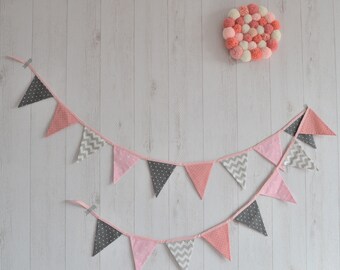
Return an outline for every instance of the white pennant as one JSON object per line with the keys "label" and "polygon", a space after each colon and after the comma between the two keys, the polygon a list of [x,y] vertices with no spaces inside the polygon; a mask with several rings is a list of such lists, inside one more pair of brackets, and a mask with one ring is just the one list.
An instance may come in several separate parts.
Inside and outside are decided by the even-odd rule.
{"label": "white pennant", "polygon": [[167,246],[179,265],[183,270],[188,270],[191,257],[194,245],[194,241],[193,239],[191,240],[187,240],[183,241],[173,242],[166,243]]}

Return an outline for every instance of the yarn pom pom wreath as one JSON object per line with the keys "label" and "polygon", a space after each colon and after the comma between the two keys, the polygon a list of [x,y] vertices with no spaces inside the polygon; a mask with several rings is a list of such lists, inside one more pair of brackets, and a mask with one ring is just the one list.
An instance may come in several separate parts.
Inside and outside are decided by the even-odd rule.
{"label": "yarn pom pom wreath", "polygon": [[224,40],[225,46],[228,50],[232,58],[243,62],[256,61],[263,59],[267,59],[271,57],[272,53],[278,49],[279,42],[281,38],[280,26],[280,22],[276,19],[274,14],[265,7],[253,3],[248,5],[244,5],[238,8],[234,8],[229,11],[228,17],[224,19],[222,36]]}

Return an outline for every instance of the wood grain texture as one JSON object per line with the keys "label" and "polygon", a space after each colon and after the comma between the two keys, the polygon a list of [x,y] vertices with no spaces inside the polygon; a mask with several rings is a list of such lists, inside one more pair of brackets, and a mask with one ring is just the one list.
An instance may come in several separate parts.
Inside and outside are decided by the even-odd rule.
{"label": "wood grain texture", "polygon": [[[100,214],[127,231],[160,239],[195,234],[222,221],[248,200],[273,167],[256,153],[249,153],[248,188],[244,192],[218,163],[214,165],[204,201],[200,200],[184,169],[177,167],[156,200],[146,164],[143,160],[116,185],[112,184],[112,150],[108,145],[79,164],[74,163],[82,131],[81,126],[73,126],[48,138],[43,137],[56,105],[52,99],[18,109],[17,105],[32,77],[28,70],[3,58],[9,54],[33,59],[33,64],[53,87],[55,91],[81,118],[117,143],[146,155],[166,160],[183,161],[207,160],[246,148],[272,133],[303,109],[304,103],[309,105],[339,134],[340,24],[339,18],[340,4],[336,0],[258,1],[273,11],[281,21],[283,36],[279,51],[268,61],[244,64],[231,60],[223,45],[221,24],[229,9],[249,2],[230,0],[112,0],[90,1],[0,0],[0,102],[1,146],[0,159],[0,270],[39,269],[127,269],[134,269],[129,239],[121,237],[95,257],[91,257],[96,220],[80,209],[65,203],[66,199],[80,199],[97,206]],[[287,270],[332,270],[340,268],[339,175],[339,137],[316,137],[317,151],[303,145],[309,155],[316,160],[320,171],[313,173],[290,168],[284,175],[298,203],[294,205],[263,197],[258,202],[269,236],[265,237],[239,224],[232,223],[230,228],[232,262],[226,261],[201,239],[196,240],[190,269]],[[179,269],[175,261],[164,245],[159,245],[143,269]],[[284,145],[290,136],[283,136]]]}

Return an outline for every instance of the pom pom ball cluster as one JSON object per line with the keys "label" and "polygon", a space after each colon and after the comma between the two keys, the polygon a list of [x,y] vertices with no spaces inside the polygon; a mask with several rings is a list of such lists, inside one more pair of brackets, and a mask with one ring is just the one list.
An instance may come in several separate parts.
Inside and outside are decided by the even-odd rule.
{"label": "pom pom ball cluster", "polygon": [[232,58],[245,62],[253,61],[270,58],[273,52],[278,49],[278,44],[281,38],[280,26],[280,22],[275,19],[275,15],[268,11],[267,7],[252,4],[242,6],[237,9],[235,8],[230,10],[227,17],[224,21],[223,37],[225,41],[225,46],[229,51]]}

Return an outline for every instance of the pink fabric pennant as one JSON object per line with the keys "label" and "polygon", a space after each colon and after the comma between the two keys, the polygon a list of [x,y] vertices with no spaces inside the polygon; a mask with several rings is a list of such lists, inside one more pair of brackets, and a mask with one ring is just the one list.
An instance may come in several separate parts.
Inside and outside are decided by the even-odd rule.
{"label": "pink fabric pennant", "polygon": [[230,248],[229,231],[229,227],[228,223],[225,224],[216,228],[216,229],[203,234],[202,237],[210,244],[227,259],[231,260]]}
{"label": "pink fabric pennant", "polygon": [[205,163],[199,163],[187,165],[185,165],[185,168],[195,187],[201,199],[203,199],[207,183],[209,179],[210,174],[213,164],[212,162],[207,162]]}
{"label": "pink fabric pennant", "polygon": [[297,203],[296,202],[284,180],[280,173],[276,170],[270,178],[262,188],[260,192],[260,195],[268,196],[271,197],[285,201],[293,203]]}
{"label": "pink fabric pennant", "polygon": [[304,122],[299,132],[299,133],[304,134],[324,135],[336,135],[319,117],[312,109],[309,109],[306,116],[305,117]]}
{"label": "pink fabric pennant", "polygon": [[114,183],[118,183],[122,176],[132,167],[136,164],[139,159],[140,158],[132,154],[128,151],[120,147],[114,145],[113,149],[114,153],[112,154],[114,155],[113,160],[114,158],[113,165],[113,181]]}
{"label": "pink fabric pennant", "polygon": [[148,258],[153,252],[157,244],[157,242],[136,237],[131,236],[130,239],[133,254],[135,265],[135,269],[137,270],[141,270],[144,264]]}
{"label": "pink fabric pennant", "polygon": [[259,144],[254,147],[254,150],[271,162],[275,165],[277,165],[280,160],[282,156],[282,151],[280,135],[278,134],[274,134],[274,135],[268,138]]}
{"label": "pink fabric pennant", "polygon": [[78,123],[78,120],[74,117],[72,113],[60,103],[58,103],[57,107],[56,107],[54,115],[50,123],[49,127],[47,131],[46,136],[47,137],[73,124],[74,124]]}

